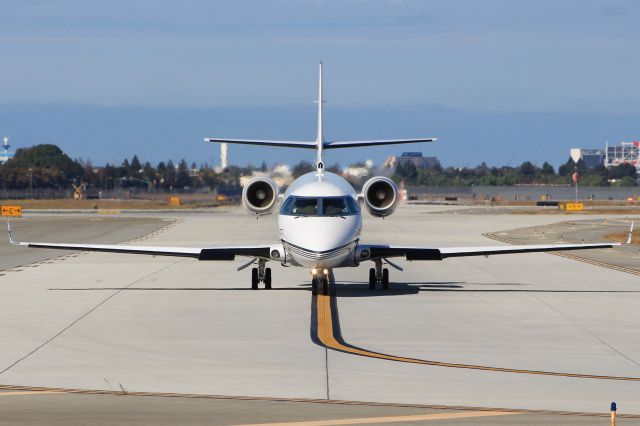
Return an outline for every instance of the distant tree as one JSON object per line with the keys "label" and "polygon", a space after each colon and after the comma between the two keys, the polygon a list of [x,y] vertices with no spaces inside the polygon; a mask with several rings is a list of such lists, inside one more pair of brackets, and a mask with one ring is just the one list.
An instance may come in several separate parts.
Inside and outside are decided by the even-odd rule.
{"label": "distant tree", "polygon": [[338,163],[336,163],[332,165],[327,167],[326,168],[325,170],[329,172],[339,174],[341,171],[340,164]]}
{"label": "distant tree", "polygon": [[609,169],[609,175],[611,179],[622,179],[626,177],[636,178],[636,167],[628,163],[624,163],[613,167]]}
{"label": "distant tree", "polygon": [[7,188],[23,189],[29,187],[41,187],[58,188],[69,187],[73,181],[80,182],[84,175],[84,167],[77,161],[73,160],[54,144],[43,144],[28,148],[17,149],[15,156],[2,166],[2,173],[0,173],[1,186]]}
{"label": "distant tree", "polygon": [[163,188],[168,189],[176,187],[176,169],[174,164],[172,160],[168,160],[166,164],[164,179]]}
{"label": "distant tree", "polygon": [[175,188],[182,188],[191,186],[191,181],[189,175],[189,169],[186,162],[183,158],[179,163],[176,175],[176,179]]}
{"label": "distant tree", "polygon": [[395,178],[397,182],[403,180],[407,183],[411,184],[415,184],[418,174],[417,168],[413,163],[409,162],[400,163],[396,166],[395,173]]}
{"label": "distant tree", "polygon": [[554,175],[555,173],[554,167],[552,165],[545,161],[542,167],[541,172],[542,175],[549,176]]}
{"label": "distant tree", "polygon": [[558,174],[562,176],[570,176],[574,173],[576,165],[572,158],[570,156],[566,163],[560,166],[558,170]]}
{"label": "distant tree", "polygon": [[129,176],[131,172],[131,165],[128,160],[128,159],[125,158],[121,166],[124,172],[124,176]]}
{"label": "distant tree", "polygon": [[141,177],[141,175],[140,171],[142,167],[141,163],[137,155],[134,155],[131,161],[131,163],[129,169],[129,175],[137,178]]}
{"label": "distant tree", "polygon": [[315,168],[312,164],[308,162],[303,160],[295,166],[293,167],[292,171],[292,175],[295,179],[296,178],[310,172],[314,172]]}
{"label": "distant tree", "polygon": [[536,174],[536,168],[531,162],[527,161],[524,161],[519,168],[524,183],[532,183],[535,178]]}
{"label": "distant tree", "polygon": [[82,176],[82,167],[78,162],[73,160],[61,150],[58,146],[50,144],[42,144],[27,148],[21,148],[17,150],[14,157],[7,162],[6,166],[17,168],[49,168],[58,170],[68,177]]}

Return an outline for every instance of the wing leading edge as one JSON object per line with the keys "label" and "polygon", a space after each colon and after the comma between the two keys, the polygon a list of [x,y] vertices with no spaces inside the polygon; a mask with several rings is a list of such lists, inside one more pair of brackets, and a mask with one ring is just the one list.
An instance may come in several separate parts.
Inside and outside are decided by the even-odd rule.
{"label": "wing leading edge", "polygon": [[270,259],[272,250],[275,249],[281,253],[285,252],[280,248],[267,245],[243,246],[211,247],[174,247],[146,246],[98,244],[55,243],[41,242],[18,242],[14,241],[10,222],[8,222],[8,230],[10,243],[14,245],[35,248],[101,252],[148,255],[157,256],[188,257],[204,261],[230,261],[234,260],[236,256]]}

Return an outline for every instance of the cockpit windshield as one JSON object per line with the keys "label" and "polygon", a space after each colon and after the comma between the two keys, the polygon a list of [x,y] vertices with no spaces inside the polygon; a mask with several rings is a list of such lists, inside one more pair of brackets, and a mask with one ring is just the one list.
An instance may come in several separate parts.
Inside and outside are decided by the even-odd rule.
{"label": "cockpit windshield", "polygon": [[280,214],[299,216],[342,216],[358,214],[360,210],[356,201],[350,196],[324,197],[305,197],[291,196],[286,199],[281,208]]}

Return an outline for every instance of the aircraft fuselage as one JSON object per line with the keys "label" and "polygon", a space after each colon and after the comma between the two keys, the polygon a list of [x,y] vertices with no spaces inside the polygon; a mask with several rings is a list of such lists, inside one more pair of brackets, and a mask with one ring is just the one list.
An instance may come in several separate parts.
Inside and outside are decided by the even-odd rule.
{"label": "aircraft fuselage", "polygon": [[344,178],[329,172],[320,173],[312,172],[297,178],[285,193],[278,218],[279,233],[286,255],[286,264],[314,268],[331,268],[355,265],[357,243],[362,227],[362,217],[357,194],[354,188]]}

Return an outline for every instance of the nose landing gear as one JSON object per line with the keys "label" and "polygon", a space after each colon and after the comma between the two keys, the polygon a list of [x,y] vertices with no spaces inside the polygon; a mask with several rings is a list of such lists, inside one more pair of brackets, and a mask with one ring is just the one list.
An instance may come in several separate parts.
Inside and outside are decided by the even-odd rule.
{"label": "nose landing gear", "polygon": [[329,272],[327,269],[321,270],[315,268],[311,270],[312,278],[312,283],[311,281],[312,289],[312,294],[315,295],[320,291],[323,292],[320,294],[329,294]]}
{"label": "nose landing gear", "polygon": [[252,268],[251,287],[253,290],[257,290],[259,288],[259,284],[263,283],[265,289],[271,289],[272,287],[271,268],[265,268],[266,262],[264,259],[258,259],[258,268]]}
{"label": "nose landing gear", "polygon": [[369,290],[375,290],[378,283],[380,283],[383,290],[389,290],[389,270],[386,268],[382,268],[382,260],[375,260],[375,268],[370,268],[369,273]]}

